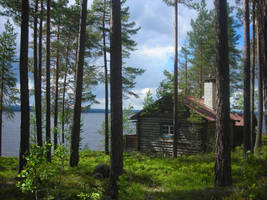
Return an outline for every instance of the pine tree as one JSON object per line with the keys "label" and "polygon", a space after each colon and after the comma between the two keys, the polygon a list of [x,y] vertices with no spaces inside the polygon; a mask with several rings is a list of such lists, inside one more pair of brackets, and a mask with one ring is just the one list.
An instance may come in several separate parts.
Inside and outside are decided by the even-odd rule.
{"label": "pine tree", "polygon": [[[189,48],[188,46],[189,56],[188,54],[190,65],[191,65],[187,72],[188,78],[188,87],[191,88],[189,95],[193,95],[195,93],[199,93],[199,96],[202,97],[203,91],[203,80],[212,77],[216,76],[214,65],[216,56],[215,51],[216,53],[215,47],[216,43],[215,30],[214,10],[209,11],[206,7],[206,1],[202,0],[200,4],[197,6],[198,16],[196,19],[191,21],[192,31],[188,32],[188,40]],[[237,41],[239,40],[240,36],[237,32],[236,28],[240,26],[233,16],[234,8],[227,6],[228,14],[228,36],[229,55],[230,77],[231,93],[240,87],[241,78],[240,67],[238,64],[240,61],[240,52],[237,47],[238,45]],[[186,74],[183,70],[180,74]]]}
{"label": "pine tree", "polygon": [[[122,23],[121,21],[122,31],[122,60],[129,58],[131,52],[134,51],[137,44],[132,38],[131,36],[136,35],[140,29],[140,27],[136,27],[136,23],[129,21],[130,17],[129,7],[125,5],[126,0],[121,0],[121,16]],[[103,38],[104,31],[108,35],[110,31],[110,24],[109,26],[110,16],[108,15],[110,12],[110,1],[106,1],[106,6],[104,6],[105,1],[99,0],[94,0],[92,6],[92,10],[96,18],[96,24],[97,28],[101,31]],[[138,75],[141,75],[145,72],[142,68],[127,66],[123,61],[122,70],[123,95],[126,99],[128,96],[132,96],[139,97],[132,90],[135,86],[135,80]],[[106,53],[109,53],[110,46],[106,45],[105,49],[102,45],[102,50],[106,49]],[[103,18],[104,16],[105,25],[103,30]],[[107,44],[110,42],[106,41]],[[109,37],[105,38],[108,39]],[[105,61],[104,64],[105,66]]]}
{"label": "pine tree", "polygon": [[255,23],[255,1],[253,0],[252,3],[252,54],[251,73],[251,84],[250,91],[251,89],[250,96],[250,137],[251,149],[252,153],[254,150],[255,138],[254,127],[255,129],[254,111],[254,99],[255,81],[255,55],[256,51],[255,44],[256,33],[255,35],[256,30]]}
{"label": "pine tree", "polygon": [[198,80],[198,87],[197,87],[200,91],[198,96],[202,97],[203,91],[203,87],[202,87],[204,79],[210,75],[215,73],[214,66],[213,68],[213,63],[215,55],[213,50],[215,47],[215,35],[213,23],[213,15],[212,11],[208,11],[206,7],[206,1],[202,0],[197,10],[198,12],[198,16],[196,20],[191,20],[192,31],[188,32],[189,40],[189,49],[191,49],[192,54],[192,58],[190,61],[196,70],[194,71],[198,71],[196,79]]}
{"label": "pine tree", "polygon": [[102,22],[102,29],[103,47],[104,65],[105,83],[105,154],[108,155],[109,155],[109,120],[108,116],[109,108],[109,100],[108,93],[109,95],[108,88],[109,84],[108,74],[107,59],[106,40],[106,30],[105,26],[106,22],[106,9],[107,5],[106,0],[104,0],[104,4]]}
{"label": "pine tree", "polygon": [[[46,142],[47,144],[51,144],[51,138],[50,129],[51,125],[50,112],[50,16],[50,7],[51,1],[49,0],[47,0],[47,13],[46,34]],[[49,151],[47,153],[47,157],[48,161],[51,161],[51,147],[49,147]]]}
{"label": "pine tree", "polygon": [[[108,94],[109,77],[108,70],[107,55],[110,49],[107,44],[106,34],[108,35],[110,30],[109,26],[110,18],[109,13],[110,15],[110,1],[94,0],[92,6],[92,10],[95,14],[97,20],[96,21],[98,29],[102,32],[102,43],[103,41],[102,47],[104,67],[104,71],[105,97],[105,153],[109,155],[109,138],[108,131],[109,133],[108,126],[109,128],[108,121],[108,107],[109,103]],[[137,34],[139,27],[135,28],[136,25],[135,22],[129,22],[129,18],[130,14],[129,11],[129,7],[124,6],[126,0],[121,1],[122,29],[122,45],[123,47],[122,58],[128,58],[131,51],[135,50],[137,43],[131,39],[131,35]],[[123,68],[122,72],[123,76],[122,80],[123,84],[123,88],[124,96],[127,98],[128,95],[132,95],[138,97],[132,90],[135,86],[135,80],[136,76],[144,73],[144,69],[132,67],[125,66],[123,63]]]}
{"label": "pine tree", "polygon": [[215,186],[228,186],[232,184],[231,165],[230,137],[230,109],[229,96],[230,92],[229,87],[229,57],[227,23],[227,0],[214,0],[215,5],[216,27],[216,87],[217,91],[216,116],[216,134],[215,167],[214,182]]}
{"label": "pine tree", "polygon": [[40,13],[39,32],[39,50],[38,54],[39,58],[38,74],[37,73],[38,78],[38,82],[37,83],[38,87],[36,89],[35,93],[37,93],[36,112],[36,118],[37,130],[37,134],[39,134],[38,146],[42,146],[43,141],[42,136],[43,131],[42,130],[42,89],[42,50],[43,44],[42,46],[43,38],[43,12],[44,8],[43,4],[43,0],[40,0]]}
{"label": "pine tree", "polygon": [[267,2],[264,0],[258,0],[257,3],[258,4],[257,11],[259,18],[259,23],[260,41],[261,45],[262,61],[262,66],[263,66],[262,70],[263,84],[264,96],[264,100],[265,114],[264,112],[265,118],[265,127],[267,127],[267,41],[266,37],[267,33],[267,14],[266,16],[267,10]]}
{"label": "pine tree", "polygon": [[[257,131],[254,150],[256,153],[257,151],[261,145],[262,141],[261,142],[262,135],[262,131],[263,123],[262,125],[263,117],[263,87],[262,89],[263,83],[263,70],[262,47],[260,31],[260,17],[258,14],[257,19],[257,58],[258,74],[257,79],[258,77],[258,118]],[[259,4],[257,4],[257,10],[259,10]]]}
{"label": "pine tree", "polygon": [[[54,30],[56,37],[55,41],[52,44],[52,48],[55,52],[55,64],[53,76],[54,82],[54,103],[53,107],[54,107],[53,111],[54,117],[54,126],[53,130],[54,140],[54,151],[57,147],[58,143],[58,132],[59,128],[58,124],[59,104],[59,83],[61,68],[61,64],[62,58],[61,60],[62,53],[64,46],[62,43],[61,38],[63,34],[62,31],[64,25],[66,25],[65,21],[63,21],[65,16],[66,16],[67,5],[68,1],[64,0],[59,0],[56,2],[54,2],[52,15]],[[72,34],[70,33],[64,33],[67,34]]]}
{"label": "pine tree", "polygon": [[248,0],[243,0],[243,16],[244,36],[244,92],[243,90],[244,98],[244,108],[243,106],[244,111],[243,113],[244,121],[243,134],[244,152],[243,152],[245,159],[246,157],[247,151],[251,149],[250,144],[250,39],[249,18],[249,4]]}
{"label": "pine tree", "polygon": [[117,182],[119,177],[122,173],[123,169],[123,143],[122,114],[122,51],[121,18],[121,4],[120,0],[111,0],[110,25],[110,67],[111,89],[111,143],[110,166],[110,187],[111,195],[113,199],[118,199],[118,189]]}
{"label": "pine tree", "polygon": [[154,102],[152,94],[150,88],[146,93],[146,95],[143,102],[143,107],[144,109],[148,107]]}
{"label": "pine tree", "polygon": [[174,27],[175,31],[174,42],[174,78],[173,82],[174,88],[174,95],[173,114],[173,128],[174,132],[173,143],[173,157],[176,158],[177,156],[177,148],[178,130],[178,107],[178,18],[178,5],[177,0],[175,0],[174,4],[175,16],[175,23]]}
{"label": "pine tree", "polygon": [[19,171],[20,173],[26,164],[26,156],[29,152],[29,131],[30,123],[29,104],[29,100],[28,77],[28,45],[29,35],[28,37],[29,31],[29,1],[27,0],[22,0],[21,5],[21,26],[20,49],[20,89],[21,111],[21,128],[20,143],[19,166]]}
{"label": "pine tree", "polygon": [[179,85],[179,89],[183,90],[184,92],[184,96],[187,96],[190,89],[189,90],[188,77],[188,69],[189,57],[188,59],[189,53],[188,46],[185,44],[186,45],[181,47],[181,52],[179,61],[180,65],[180,74]]}
{"label": "pine tree", "polygon": [[[40,146],[42,146],[42,133],[41,120],[42,116],[41,109],[41,92],[40,94],[41,89],[39,84],[41,80],[39,79],[41,78],[39,72],[40,68],[38,68],[38,51],[37,46],[38,46],[37,42],[38,38],[38,29],[37,27],[38,19],[37,13],[38,15],[38,0],[35,0],[34,19],[34,48],[33,52],[34,56],[34,86],[35,104],[36,119],[37,135],[37,144]],[[39,58],[40,60],[41,58],[41,57]]]}
{"label": "pine tree", "polygon": [[80,130],[81,122],[80,124],[81,116],[81,105],[82,99],[83,77],[83,73],[84,57],[85,51],[86,31],[86,27],[87,5],[87,0],[83,0],[82,3],[80,18],[79,38],[78,51],[78,56],[76,72],[75,89],[75,99],[73,117],[72,127],[71,138],[70,161],[70,166],[73,167],[78,165],[79,159],[79,150]]}
{"label": "pine tree", "polygon": [[[58,84],[56,84],[57,64],[55,61],[55,66],[52,71],[54,82],[53,80],[54,95],[56,98],[56,93],[58,93],[57,113],[54,109],[54,115],[59,115],[59,122],[61,126],[54,127],[54,130],[57,130],[57,136],[61,128],[61,138],[62,143],[65,143],[65,135],[64,131],[66,132],[71,129],[70,110],[73,109],[74,104],[75,82],[76,70],[75,68],[77,60],[78,39],[79,33],[79,23],[75,23],[79,20],[81,7],[78,2],[68,7],[65,1],[61,1],[53,6],[57,12],[53,14],[52,20],[54,25],[53,33],[54,31],[56,36],[52,42],[51,49],[54,54],[52,54],[56,62],[58,57],[59,58],[58,75]],[[95,20],[93,15],[87,15],[86,32],[85,51],[82,96],[82,103],[81,110],[88,110],[92,104],[97,102],[96,97],[93,93],[93,87],[98,84],[98,71],[94,65],[88,64],[93,60],[97,59],[99,57],[100,45],[99,46],[100,39],[100,35],[93,27],[94,20]],[[54,137],[54,141],[58,141],[59,137]],[[58,92],[55,90],[58,86]],[[57,53],[59,48],[59,54]],[[56,107],[56,102],[54,106]]]}
{"label": "pine tree", "polygon": [[164,69],[163,74],[165,76],[165,80],[164,78],[160,83],[160,86],[158,87],[156,92],[157,96],[157,98],[159,98],[163,97],[167,95],[173,94],[173,86],[174,88],[173,81],[173,74],[169,72],[166,69],[165,71]]}
{"label": "pine tree", "polygon": [[14,32],[14,28],[8,20],[5,25],[5,27],[4,32],[1,33],[0,38],[0,157],[2,154],[2,120],[3,112],[4,112],[10,117],[12,117],[13,111],[7,107],[10,105],[12,105],[16,104],[17,100],[18,100],[16,96],[18,92],[16,88],[16,79],[14,71],[13,65],[16,60],[15,61],[16,53],[16,42],[15,42],[17,34]]}
{"label": "pine tree", "polygon": [[178,4],[177,0],[172,1],[166,0],[163,1],[168,5],[170,5],[174,6],[175,14],[174,13],[175,18],[174,27],[174,66],[173,83],[173,92],[174,96],[173,105],[173,128],[174,132],[173,143],[173,157],[176,158],[177,156],[177,148],[178,128],[178,109],[177,111],[178,105],[178,18]]}

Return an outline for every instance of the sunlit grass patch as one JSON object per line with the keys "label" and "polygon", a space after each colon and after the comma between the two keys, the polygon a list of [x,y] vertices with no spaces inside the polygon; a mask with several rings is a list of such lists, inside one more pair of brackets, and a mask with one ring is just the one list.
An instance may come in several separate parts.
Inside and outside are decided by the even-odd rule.
{"label": "sunlit grass patch", "polygon": [[[267,189],[267,147],[263,146],[256,156],[249,154],[248,161],[244,162],[242,155],[242,148],[237,148],[232,154],[232,166],[233,186],[226,188],[214,188],[213,184],[215,155],[212,153],[187,156],[180,156],[176,159],[143,154],[139,153],[124,153],[124,171],[119,181],[120,191],[120,199],[127,200],[155,200],[166,199],[170,200],[181,199],[187,200],[220,199],[235,199],[239,200],[244,199],[267,199],[265,192]],[[51,167],[55,174],[49,181],[50,193],[56,199],[77,199],[92,195],[97,195],[104,198],[105,192],[108,188],[109,179],[97,179],[93,176],[93,172],[96,166],[101,163],[109,164],[109,157],[102,152],[96,152],[85,150],[80,152],[80,160],[78,166],[72,168],[68,166],[69,162],[68,155],[65,156],[64,163],[64,168],[62,168],[62,160],[53,157]],[[2,157],[0,160],[0,199],[30,199],[34,198],[31,193],[23,194],[16,186],[16,179],[18,162],[18,158],[6,158]]]}

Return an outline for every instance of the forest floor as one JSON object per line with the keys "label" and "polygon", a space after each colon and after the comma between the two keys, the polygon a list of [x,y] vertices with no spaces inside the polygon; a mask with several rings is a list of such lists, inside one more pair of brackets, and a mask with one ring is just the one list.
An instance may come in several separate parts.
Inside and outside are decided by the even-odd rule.
{"label": "forest floor", "polygon": [[[120,191],[119,190],[120,199],[125,200],[174,200],[178,199],[185,200],[217,200],[221,199],[225,200],[244,199],[267,200],[267,145],[264,145],[259,153],[256,155],[249,154],[247,162],[244,162],[242,155],[242,149],[238,148],[232,152],[232,168],[233,186],[226,188],[214,188],[213,184],[214,168],[214,154],[203,154],[188,156],[181,156],[177,159],[165,158],[152,154],[148,155],[137,153],[124,153],[124,172],[120,179],[119,183]],[[94,179],[93,172],[96,166],[100,163],[109,163],[109,156],[104,155],[104,153],[84,150],[80,154],[80,161],[78,167],[72,168],[68,167],[68,160],[64,160],[64,169],[60,159],[54,158],[51,164],[39,165],[33,167],[33,172],[36,176],[20,183],[20,188],[17,187],[17,174],[18,158],[0,157],[0,200],[25,199],[58,199],[90,199],[94,200],[103,199],[110,199],[105,196],[105,191],[108,187],[108,178],[104,179]],[[24,193],[20,191],[23,189]]]}

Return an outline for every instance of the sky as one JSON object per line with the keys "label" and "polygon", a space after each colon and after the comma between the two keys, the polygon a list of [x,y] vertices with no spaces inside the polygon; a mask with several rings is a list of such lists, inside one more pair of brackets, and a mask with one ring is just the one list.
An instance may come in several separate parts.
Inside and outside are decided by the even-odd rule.
{"label": "sky", "polygon": [[[134,90],[139,96],[139,98],[131,97],[128,99],[124,99],[123,103],[126,108],[130,104],[134,106],[135,109],[141,109],[146,92],[150,89],[154,97],[156,96],[156,89],[159,85],[160,81],[164,79],[163,72],[166,69],[172,72],[173,65],[174,39],[174,8],[166,5],[160,0],[128,0],[127,4],[130,9],[130,21],[134,21],[138,27],[141,27],[140,31],[133,38],[137,43],[136,51],[132,52],[130,58],[126,61],[126,65],[134,67],[142,67],[146,72],[142,75],[137,77],[136,82],[136,86]],[[190,23],[191,19],[195,19],[197,15],[195,11],[179,5],[178,15],[178,30],[179,44],[186,39],[186,33],[191,30]],[[103,93],[104,86],[95,88],[98,99],[102,104],[92,106],[96,108],[103,108],[104,102],[104,91]]]}
{"label": "sky", "polygon": [[[137,43],[136,51],[132,52],[129,59],[126,60],[126,65],[133,67],[140,67],[146,70],[143,75],[137,77],[134,92],[138,94],[140,98],[131,97],[122,101],[125,108],[131,104],[136,109],[141,109],[143,101],[147,91],[150,89],[154,97],[156,97],[156,89],[159,85],[160,81],[164,79],[163,72],[166,68],[169,71],[173,71],[174,33],[174,8],[168,6],[161,0],[128,0],[126,4],[130,7],[130,21],[134,21],[137,27],[141,27],[140,31],[133,38]],[[181,45],[186,40],[187,32],[191,30],[190,20],[197,18],[197,12],[180,4],[179,3],[178,12],[178,49],[180,49]],[[104,108],[104,85],[100,85],[95,88],[96,99],[101,103],[92,105],[92,108]],[[3,25],[8,18],[0,17],[0,33],[3,29]],[[213,0],[207,0],[207,6],[209,9],[213,8]],[[93,0],[88,0],[88,8],[90,8]],[[16,43],[19,50],[19,36]],[[16,30],[20,35],[20,29],[16,26]],[[33,87],[32,81],[30,81],[30,88]],[[229,4],[233,4],[233,0],[231,0]],[[70,0],[71,4],[74,0]]]}

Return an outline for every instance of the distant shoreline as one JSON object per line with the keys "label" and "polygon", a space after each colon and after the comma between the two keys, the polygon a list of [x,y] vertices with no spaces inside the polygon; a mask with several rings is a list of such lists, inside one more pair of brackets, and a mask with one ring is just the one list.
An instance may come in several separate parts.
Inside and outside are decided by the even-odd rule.
{"label": "distant shoreline", "polygon": [[[105,113],[105,109],[97,109],[93,108],[88,110],[82,111],[82,113]],[[19,112],[21,111],[20,106],[8,106],[8,108],[12,110],[14,112]],[[31,105],[30,107],[30,112],[34,111],[33,110],[33,108]],[[139,112],[139,110],[133,110],[134,114],[135,113]],[[110,113],[110,109],[108,112]]]}

